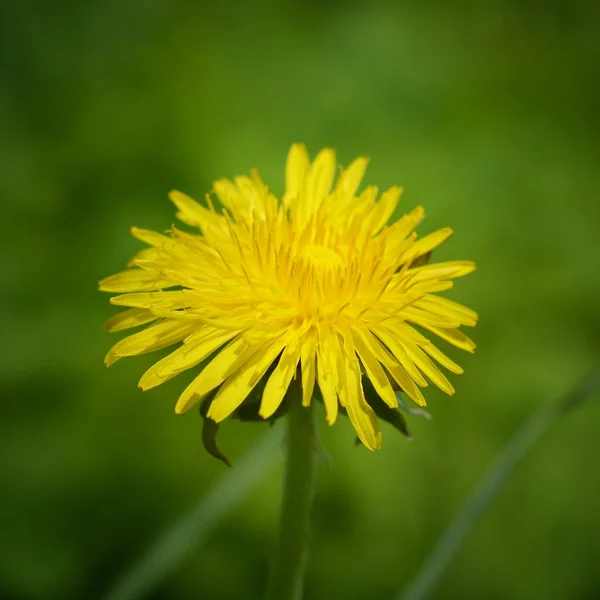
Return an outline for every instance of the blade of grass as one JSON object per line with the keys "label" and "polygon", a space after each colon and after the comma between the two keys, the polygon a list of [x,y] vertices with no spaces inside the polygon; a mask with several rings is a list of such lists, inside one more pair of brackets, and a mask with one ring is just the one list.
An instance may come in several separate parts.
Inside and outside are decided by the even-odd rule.
{"label": "blade of grass", "polygon": [[571,390],[554,401],[543,405],[528,419],[506,444],[495,461],[450,524],[407,588],[397,595],[397,600],[424,600],[430,596],[463,541],[484,511],[497,496],[506,483],[515,468],[548,428],[564,415],[584,404],[600,391],[600,369],[595,369]]}
{"label": "blade of grass", "polygon": [[224,516],[233,510],[257,482],[262,478],[278,456],[276,448],[281,442],[280,427],[276,425],[270,430],[262,441],[231,469],[226,472],[216,483],[211,490],[189,513],[184,516],[162,535],[148,551],[131,568],[104,597],[105,600],[135,600],[145,597],[179,565],[193,550],[197,549]]}

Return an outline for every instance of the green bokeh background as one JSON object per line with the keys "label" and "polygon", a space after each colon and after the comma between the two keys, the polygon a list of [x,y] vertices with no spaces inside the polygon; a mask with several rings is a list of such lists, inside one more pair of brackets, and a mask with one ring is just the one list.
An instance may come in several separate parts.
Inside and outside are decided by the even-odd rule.
{"label": "green bokeh background", "polygon": [[[451,399],[431,389],[427,397],[434,421],[410,420],[416,440],[409,442],[384,425],[384,448],[375,454],[353,445],[353,432],[345,420],[320,432],[333,466],[320,469],[306,599],[388,600],[406,584],[498,450],[529,414],[567,388],[598,361],[600,353],[600,205],[599,201],[600,11],[596,2],[428,1],[406,6],[390,2],[174,2],[151,0],[56,2],[21,0],[0,6],[0,195],[2,206],[0,396],[0,597],[7,600],[98,599],[156,537],[203,496],[226,467],[203,452],[197,413],[176,419],[172,408],[187,374],[144,394],[135,384],[154,356],[123,360],[107,371],[101,359],[118,336],[104,333],[102,324],[114,311],[97,288],[97,280],[119,270],[140,245],[127,234],[131,225],[164,230],[175,220],[166,192],[175,187],[201,199],[215,178],[243,173],[256,166],[275,191],[282,190],[284,160],[290,142],[305,141],[313,154],[324,145],[335,147],[343,165],[359,154],[372,157],[366,183],[405,186],[404,209],[423,203],[428,214],[420,232],[451,224],[457,234],[437,253],[437,259],[474,258],[480,267],[450,294],[480,312],[475,356],[449,351],[466,368]],[[435,598],[590,599],[600,597],[600,484],[598,473],[600,402],[566,418],[540,441],[464,545],[435,594]],[[150,598],[259,599],[264,586],[277,520],[281,472],[276,468]],[[231,422],[222,427],[220,444],[235,463],[268,428]]]}

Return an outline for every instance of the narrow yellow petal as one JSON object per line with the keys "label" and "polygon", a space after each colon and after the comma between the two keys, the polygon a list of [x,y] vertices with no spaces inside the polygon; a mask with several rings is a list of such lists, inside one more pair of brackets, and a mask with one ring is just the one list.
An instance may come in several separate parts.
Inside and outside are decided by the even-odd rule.
{"label": "narrow yellow petal", "polygon": [[414,243],[406,252],[402,257],[402,262],[406,262],[411,261],[425,254],[426,254],[440,245],[450,237],[453,233],[452,228],[444,228],[427,235]]}
{"label": "narrow yellow petal", "polygon": [[293,144],[290,149],[287,159],[285,173],[285,187],[284,206],[288,206],[293,202],[298,199],[304,188],[306,178],[309,170],[310,160],[306,146],[302,144]]}
{"label": "narrow yellow petal", "polygon": [[399,187],[395,186],[383,193],[373,209],[369,218],[371,222],[370,227],[372,235],[378,233],[389,220],[395,211],[401,196],[403,190]]}
{"label": "narrow yellow petal", "polygon": [[332,358],[320,342],[317,348],[317,380],[323,399],[327,420],[330,425],[334,423],[337,417],[338,409],[338,401],[332,368],[328,361]]}
{"label": "narrow yellow petal", "polygon": [[355,348],[369,378],[378,394],[389,407],[394,408],[398,406],[398,402],[389,380],[380,363],[364,342],[362,336],[354,334],[353,339]]}
{"label": "narrow yellow petal", "polygon": [[427,387],[427,382],[415,366],[413,362],[408,355],[401,341],[402,337],[401,333],[397,329],[387,328],[382,326],[372,328],[373,332],[387,347],[400,364],[415,382],[422,387]]}
{"label": "narrow yellow petal", "polygon": [[429,344],[422,346],[422,349],[439,363],[450,371],[458,375],[463,374],[464,370],[457,364],[448,357],[442,352],[433,344]]}
{"label": "narrow yellow petal", "polygon": [[114,332],[134,327],[156,320],[157,317],[150,311],[146,309],[136,308],[131,308],[120,312],[107,320],[104,326],[107,331]]}
{"label": "narrow yellow petal", "polygon": [[247,199],[240,191],[232,181],[223,178],[213,182],[213,189],[218,199],[224,207],[231,211],[239,211],[248,212],[249,206]]}
{"label": "narrow yellow petal", "polygon": [[386,368],[399,385],[402,391],[408,395],[418,406],[426,406],[426,401],[421,391],[417,386],[412,378],[403,367],[399,365],[395,366],[386,366]]}
{"label": "narrow yellow petal", "polygon": [[273,415],[279,407],[294,375],[300,358],[300,346],[296,340],[286,346],[281,356],[277,365],[273,371],[267,382],[263,392],[262,400],[259,411],[259,415],[266,419]]}
{"label": "narrow yellow petal", "polygon": [[158,308],[180,309],[189,307],[194,296],[194,292],[187,290],[179,290],[175,291],[161,291],[124,294],[110,298],[110,303],[114,305],[151,309]]}
{"label": "narrow yellow petal", "polygon": [[448,329],[431,326],[425,323],[421,327],[430,331],[451,344],[459,348],[472,353],[476,347],[475,343],[463,333],[457,329]]}
{"label": "narrow yellow petal", "polygon": [[157,248],[153,247],[147,247],[142,249],[132,256],[132,257],[128,262],[126,266],[129,268],[140,266],[139,262],[144,262],[155,261],[159,259],[159,254]]}
{"label": "narrow yellow petal", "polygon": [[381,434],[375,413],[365,400],[360,369],[355,353],[351,336],[347,332],[344,336],[344,352],[343,357],[345,368],[345,379],[346,385],[343,391],[347,412],[360,440],[370,450],[380,449],[381,445]]}
{"label": "narrow yellow petal", "polygon": [[423,281],[410,285],[410,291],[418,294],[434,293],[450,290],[454,285],[453,281],[449,280],[439,280],[433,279]]}
{"label": "narrow yellow petal", "polygon": [[179,348],[155,364],[143,375],[138,384],[143,390],[147,390],[163,383],[206,359],[209,355],[238,334],[240,332],[224,330],[216,330],[211,327],[204,327],[200,334],[193,339],[188,340]]}
{"label": "narrow yellow petal", "polygon": [[207,416],[215,421],[220,422],[229,416],[244,400],[252,390],[285,346],[288,338],[284,336],[275,341],[263,346],[263,350],[257,352],[236,372],[228,378],[218,391],[209,408]]}
{"label": "narrow yellow petal", "polygon": [[158,247],[166,243],[171,242],[171,238],[159,233],[149,230],[139,228],[135,227],[132,227],[131,230],[132,235],[137,239],[144,242],[153,247]]}
{"label": "narrow yellow petal", "polygon": [[182,414],[199,402],[204,396],[225,381],[230,366],[247,347],[247,343],[240,336],[232,341],[206,365],[199,375],[192,381],[180,396],[176,405],[175,410],[176,414]]}
{"label": "narrow yellow petal", "polygon": [[255,211],[261,215],[265,215],[265,191],[264,186],[260,186],[251,178],[247,176],[237,176],[234,180],[236,185],[240,191],[244,203],[250,212]]}
{"label": "narrow yellow petal", "polygon": [[[390,239],[394,241],[398,244],[403,242],[419,224],[423,219],[425,214],[423,206],[417,206],[415,209],[400,218],[396,221],[388,228]],[[395,250],[395,244],[390,244],[390,250]]]}
{"label": "narrow yellow petal", "polygon": [[358,335],[362,338],[362,342],[368,349],[371,354],[380,362],[384,365],[394,365],[398,363],[393,356],[383,347],[381,343],[367,327],[363,326],[352,326],[352,333],[355,340]]}
{"label": "narrow yellow petal", "polygon": [[194,324],[185,323],[180,321],[164,320],[125,338],[113,346],[106,356],[105,361],[108,367],[121,357],[142,354],[164,348],[180,341],[192,333],[198,327]]}
{"label": "narrow yellow petal", "polygon": [[127,270],[108,277],[99,282],[99,291],[120,293],[155,290],[172,287],[174,283],[161,277],[160,272],[155,270],[136,269]]}
{"label": "narrow yellow petal", "polygon": [[342,172],[339,177],[335,187],[336,196],[342,195],[346,199],[351,199],[355,196],[366,171],[369,161],[368,157],[358,157],[345,169]]}
{"label": "narrow yellow petal", "polygon": [[471,273],[476,269],[476,264],[472,261],[449,261],[449,262],[429,264],[420,267],[412,268],[408,271],[412,282],[417,283],[428,280],[435,279],[451,279],[461,277]]}
{"label": "narrow yellow petal", "polygon": [[381,448],[381,442],[382,438],[376,416],[373,410],[366,402],[362,388],[362,384],[359,381],[358,388],[358,394],[351,393],[348,400],[347,411],[351,422],[354,427],[361,442],[371,451]]}
{"label": "narrow yellow petal", "polygon": [[396,336],[401,339],[405,338],[418,345],[428,344],[429,340],[412,326],[407,323],[403,320],[399,321],[394,319],[390,319],[385,324],[388,329]]}
{"label": "narrow yellow petal", "polygon": [[175,204],[179,211],[177,215],[186,224],[199,227],[204,230],[212,225],[218,225],[222,217],[212,212],[204,207],[187,195],[177,190],[174,190],[169,193],[170,200]]}
{"label": "narrow yellow petal", "polygon": [[475,326],[478,318],[477,313],[460,304],[443,297],[430,294],[414,303],[416,307],[444,316],[448,316],[458,321],[461,325],[470,326]]}
{"label": "narrow yellow petal", "polygon": [[410,306],[402,309],[401,313],[407,321],[422,326],[426,324],[437,327],[448,328],[458,328],[461,324],[460,320],[446,313],[442,315],[439,311],[435,313],[427,310],[423,310],[415,306]]}
{"label": "narrow yellow petal", "polygon": [[309,333],[301,344],[301,360],[302,382],[302,403],[306,408],[310,405],[312,398],[314,389],[316,373],[315,365],[316,355],[316,340],[314,336]]}
{"label": "narrow yellow petal", "polygon": [[331,149],[325,148],[317,155],[310,168],[306,182],[306,200],[307,210],[306,217],[309,217],[318,210],[324,200],[330,192],[333,181],[335,176],[336,164],[335,152]]}
{"label": "narrow yellow petal", "polygon": [[[332,371],[334,381],[338,395],[340,397],[340,390],[344,388],[346,384],[345,377],[345,365],[343,359],[344,352],[341,346],[337,331],[332,327],[327,327],[327,332],[324,336],[323,341],[323,345],[324,351],[328,353],[328,358],[327,362],[330,366]],[[321,328],[322,332],[325,329]]]}
{"label": "narrow yellow petal", "polygon": [[453,395],[455,391],[453,387],[447,378],[423,351],[415,345],[408,343],[403,343],[404,346],[409,356],[414,363],[436,386],[449,395]]}

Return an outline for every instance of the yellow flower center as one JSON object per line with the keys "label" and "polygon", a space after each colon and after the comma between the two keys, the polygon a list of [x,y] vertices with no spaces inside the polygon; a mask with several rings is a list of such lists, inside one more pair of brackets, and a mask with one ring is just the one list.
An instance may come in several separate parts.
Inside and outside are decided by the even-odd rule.
{"label": "yellow flower center", "polygon": [[316,273],[321,274],[326,271],[345,267],[345,262],[338,252],[330,248],[320,245],[308,244],[302,248],[299,258],[302,263],[312,268]]}

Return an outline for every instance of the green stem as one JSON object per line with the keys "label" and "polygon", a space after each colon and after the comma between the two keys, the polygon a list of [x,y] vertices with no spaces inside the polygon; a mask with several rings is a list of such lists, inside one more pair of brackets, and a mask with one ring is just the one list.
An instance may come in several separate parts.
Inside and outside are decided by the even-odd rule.
{"label": "green stem", "polygon": [[308,555],[310,511],[314,495],[317,469],[316,432],[312,408],[302,407],[300,395],[292,392],[293,396],[290,400],[291,405],[287,419],[288,424],[287,454],[285,468],[283,497],[278,538],[266,596],[266,600],[300,600],[302,596],[303,576]]}

